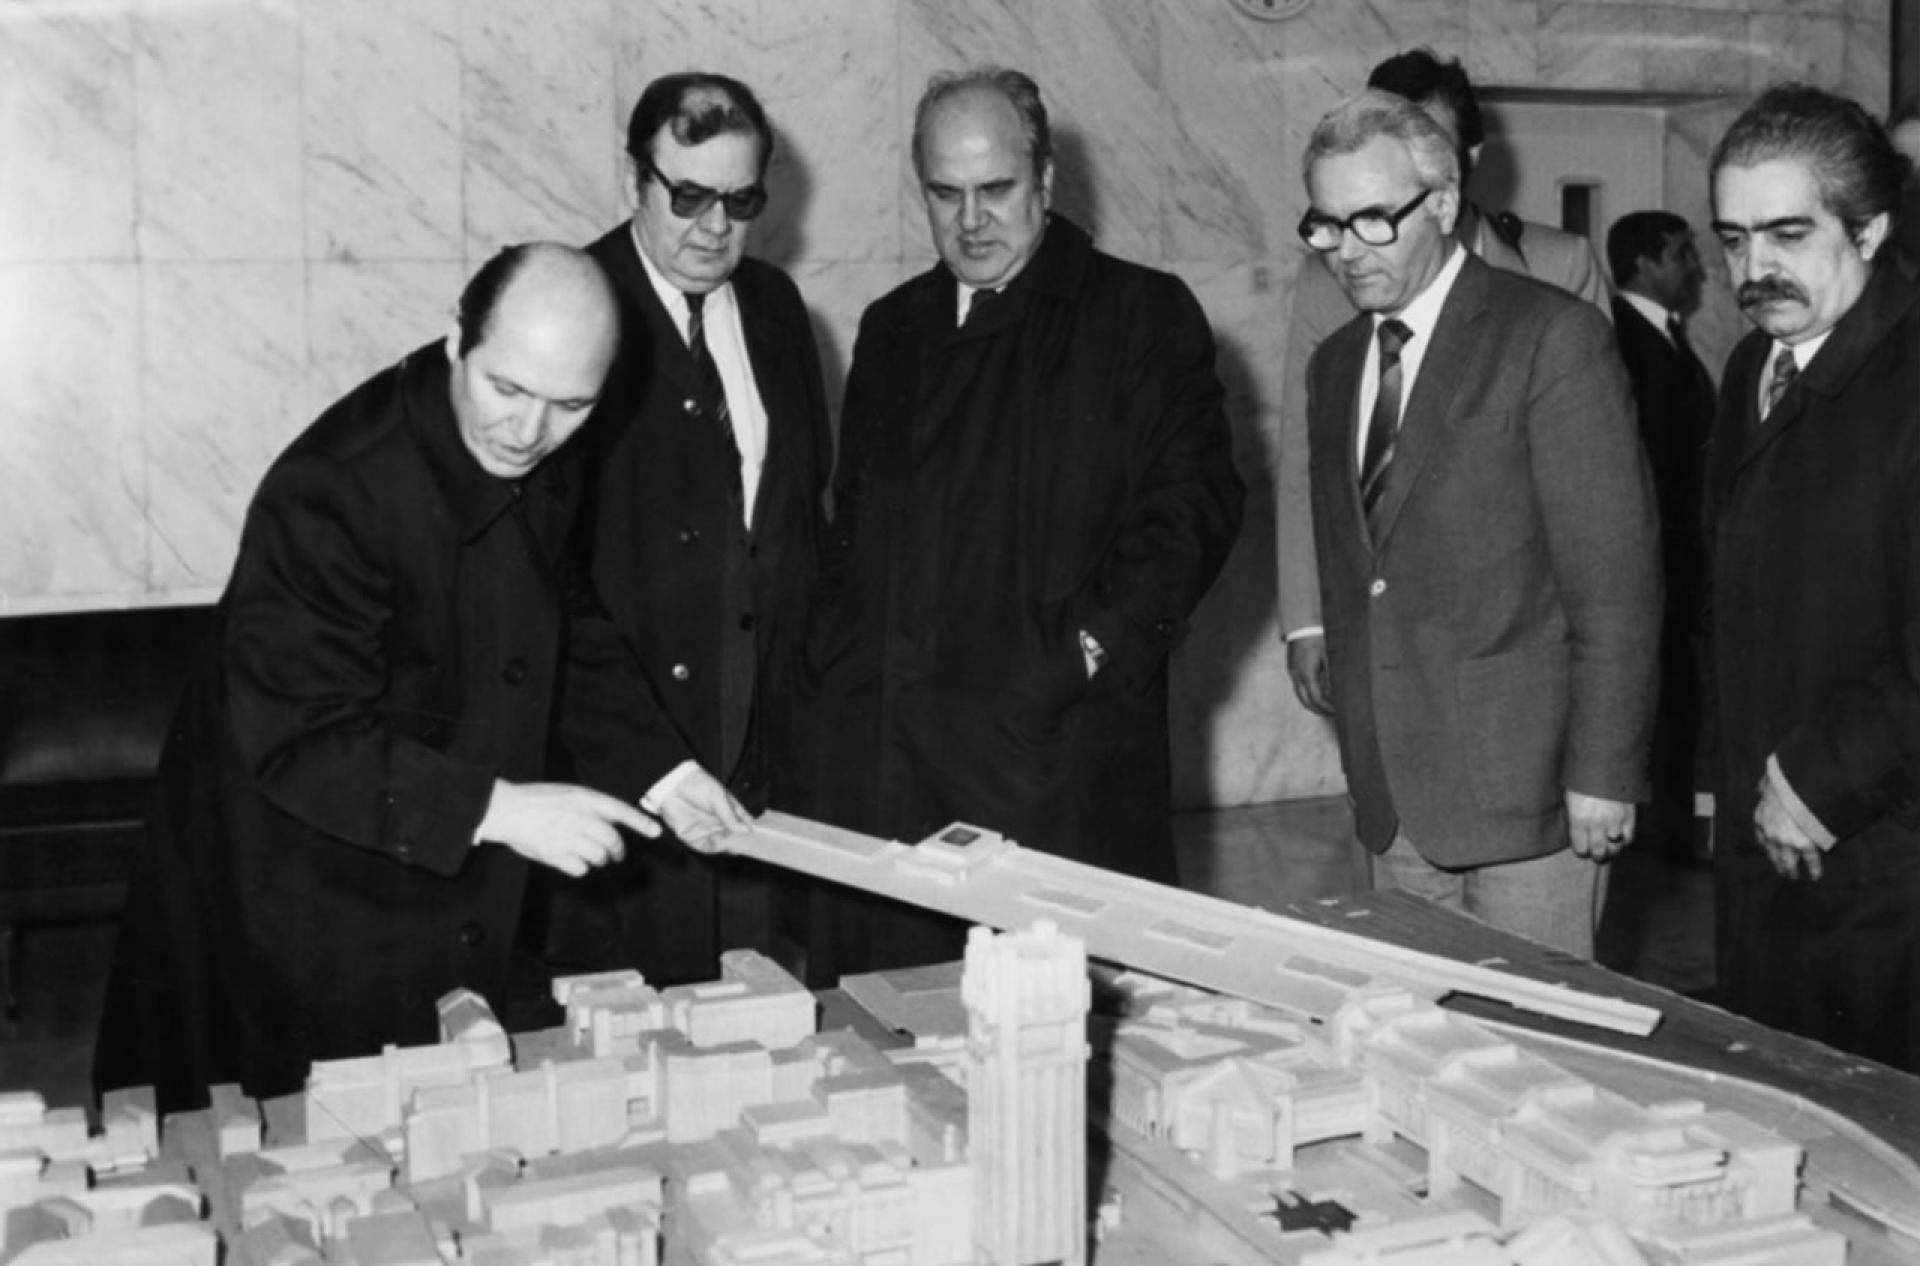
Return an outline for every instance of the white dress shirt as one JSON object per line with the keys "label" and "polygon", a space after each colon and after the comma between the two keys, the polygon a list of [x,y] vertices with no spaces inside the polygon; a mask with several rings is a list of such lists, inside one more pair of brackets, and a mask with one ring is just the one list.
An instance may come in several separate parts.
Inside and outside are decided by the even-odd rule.
{"label": "white dress shirt", "polygon": [[[704,328],[707,345],[718,369],[736,445],[740,454],[744,520],[750,526],[767,448],[767,416],[748,357],[738,304],[730,280],[707,294],[704,306]],[[635,240],[635,248],[653,287],[684,340],[689,337],[690,313],[685,294],[664,277]]]}

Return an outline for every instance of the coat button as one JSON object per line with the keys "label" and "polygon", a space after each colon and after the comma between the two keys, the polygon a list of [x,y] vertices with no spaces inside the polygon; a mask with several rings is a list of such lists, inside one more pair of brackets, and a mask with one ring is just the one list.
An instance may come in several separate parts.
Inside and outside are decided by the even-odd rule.
{"label": "coat button", "polygon": [[1369,592],[1371,596],[1378,597],[1385,593],[1387,589],[1387,582],[1383,579],[1376,578],[1369,587]]}
{"label": "coat button", "polygon": [[504,667],[502,673],[503,680],[512,685],[518,685],[525,681],[528,674],[527,664],[523,659],[516,657],[507,662]]}
{"label": "coat button", "polygon": [[1163,638],[1172,638],[1176,631],[1176,623],[1171,620],[1161,620],[1155,624],[1155,631]]}
{"label": "coat button", "polygon": [[689,527],[681,531],[678,538],[683,545],[692,545],[699,541],[701,535],[698,529]]}
{"label": "coat button", "polygon": [[686,398],[683,402],[683,410],[689,414],[693,414],[697,412],[699,407],[697,401],[692,398]]}
{"label": "coat button", "polygon": [[395,850],[398,857],[403,860],[410,860],[413,850],[413,841],[411,836],[401,838]]}
{"label": "coat button", "polygon": [[457,935],[462,944],[468,947],[477,947],[483,943],[486,938],[485,930],[478,922],[470,921],[461,925]]}
{"label": "coat button", "polygon": [[755,626],[755,617],[753,613],[746,613],[740,617],[739,626],[742,631],[752,631]]}
{"label": "coat button", "polygon": [[689,667],[683,663],[675,663],[670,670],[670,674],[673,679],[679,681],[687,681],[691,675]]}

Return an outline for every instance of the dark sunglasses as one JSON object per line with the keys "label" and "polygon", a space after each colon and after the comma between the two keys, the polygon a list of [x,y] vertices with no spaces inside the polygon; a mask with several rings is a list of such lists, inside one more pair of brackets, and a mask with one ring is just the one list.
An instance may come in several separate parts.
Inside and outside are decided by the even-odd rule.
{"label": "dark sunglasses", "polygon": [[1338,249],[1344,232],[1351,231],[1362,244],[1378,247],[1391,245],[1398,239],[1400,223],[1425,202],[1433,190],[1429,188],[1422,191],[1410,201],[1396,210],[1365,209],[1342,221],[1310,209],[1304,216],[1298,226],[1299,235],[1310,248],[1323,253]]}
{"label": "dark sunglasses", "polygon": [[723,192],[692,182],[677,182],[670,179],[655,166],[651,159],[641,159],[644,169],[667,192],[673,214],[682,219],[695,219],[702,215],[717,202],[721,204],[728,220],[737,223],[751,221],[759,215],[766,205],[767,195],[765,188],[758,184],[735,190]]}

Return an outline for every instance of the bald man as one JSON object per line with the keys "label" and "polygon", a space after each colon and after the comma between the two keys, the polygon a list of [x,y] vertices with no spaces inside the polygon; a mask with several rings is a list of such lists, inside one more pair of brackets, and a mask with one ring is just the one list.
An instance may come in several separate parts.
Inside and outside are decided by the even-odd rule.
{"label": "bald man", "polygon": [[[512,246],[482,267],[461,296],[455,329],[366,382],[322,415],[274,462],[253,499],[213,637],[164,750],[145,866],[136,881],[111,978],[94,1073],[98,1090],[151,1083],[165,1112],[203,1105],[209,1085],[235,1081],[256,1097],[298,1090],[312,1062],[437,1040],[436,998],[458,986],[501,997],[527,882],[534,865],[578,876],[623,855],[624,832],[705,842],[744,824],[743,810],[687,754],[584,584],[565,584],[556,564],[582,479],[554,456],[592,413],[616,349],[619,315],[606,278],[587,255],[563,246]],[[556,738],[589,788],[544,781]]]}

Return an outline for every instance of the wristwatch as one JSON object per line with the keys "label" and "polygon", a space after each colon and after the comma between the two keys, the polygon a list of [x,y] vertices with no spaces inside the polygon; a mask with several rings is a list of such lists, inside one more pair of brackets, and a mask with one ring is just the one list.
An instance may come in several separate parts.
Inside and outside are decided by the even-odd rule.
{"label": "wristwatch", "polygon": [[1079,642],[1087,663],[1089,676],[1106,666],[1110,658],[1104,647],[1088,632],[1082,629],[1079,633]]}

